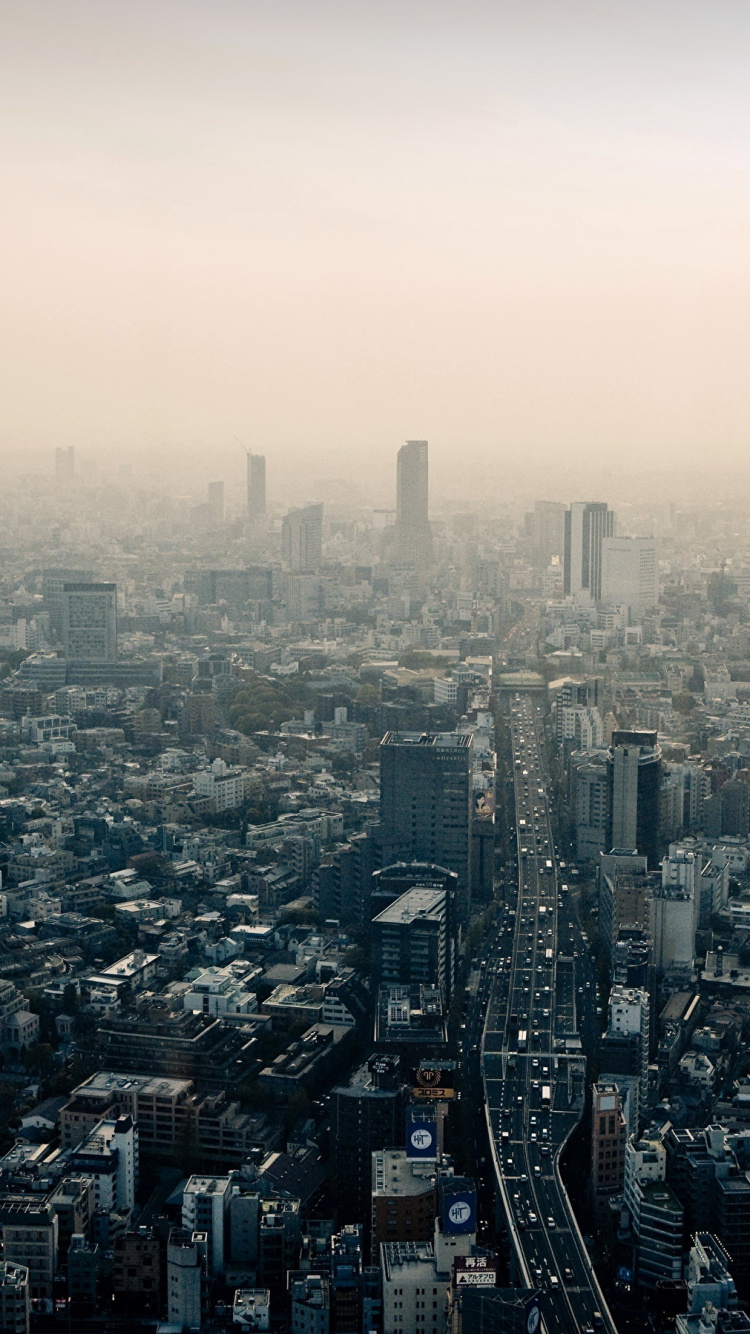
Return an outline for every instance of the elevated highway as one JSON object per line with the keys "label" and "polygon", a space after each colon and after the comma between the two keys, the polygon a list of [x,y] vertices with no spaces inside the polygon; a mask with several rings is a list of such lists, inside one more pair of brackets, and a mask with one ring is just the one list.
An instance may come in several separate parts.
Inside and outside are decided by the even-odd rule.
{"label": "elevated highway", "polygon": [[521,691],[511,699],[509,711],[515,805],[518,876],[518,893],[485,961],[487,1007],[481,1043],[481,1057],[485,1110],[498,1193],[505,1213],[517,1281],[543,1291],[542,1310],[547,1334],[577,1334],[590,1328],[616,1333],[559,1172],[560,1151],[583,1113],[586,1093],[586,1061],[580,1036],[595,1008],[591,968],[566,907],[567,886],[561,878],[555,853],[541,735],[541,713],[537,696]]}

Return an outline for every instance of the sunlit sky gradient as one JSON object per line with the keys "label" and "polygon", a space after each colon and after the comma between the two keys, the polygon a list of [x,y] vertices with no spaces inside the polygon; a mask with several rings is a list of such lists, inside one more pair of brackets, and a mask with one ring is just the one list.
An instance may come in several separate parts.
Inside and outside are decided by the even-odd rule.
{"label": "sunlit sky gradient", "polygon": [[363,469],[388,459],[406,437],[428,438],[438,471],[456,451],[462,460],[570,457],[584,466],[607,459],[748,465],[750,449],[750,5],[744,0],[380,0],[10,0],[0,14],[0,145],[2,153],[1,445],[12,451],[72,443],[83,449],[154,451],[199,443],[242,466],[234,434],[286,467],[327,449]]}

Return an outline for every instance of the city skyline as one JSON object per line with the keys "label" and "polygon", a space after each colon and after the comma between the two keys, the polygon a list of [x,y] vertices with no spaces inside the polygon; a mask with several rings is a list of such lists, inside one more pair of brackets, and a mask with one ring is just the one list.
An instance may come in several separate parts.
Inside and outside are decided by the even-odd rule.
{"label": "city skyline", "polygon": [[609,461],[698,469],[710,459],[747,475],[746,305],[748,277],[744,241],[748,212],[744,69],[740,58],[750,19],[737,0],[685,5],[512,3],[429,6],[381,5],[375,26],[359,10],[328,0],[318,7],[187,3],[163,0],[143,10],[116,0],[104,10],[89,0],[32,0],[6,17],[3,48],[7,255],[2,334],[7,378],[0,448],[9,457],[70,443],[93,453],[225,450],[236,435],[292,473],[323,450],[368,468],[397,440],[418,433],[430,439],[435,480],[457,452],[478,467],[496,458],[498,480],[517,458],[544,466],[562,454],[581,469]]}

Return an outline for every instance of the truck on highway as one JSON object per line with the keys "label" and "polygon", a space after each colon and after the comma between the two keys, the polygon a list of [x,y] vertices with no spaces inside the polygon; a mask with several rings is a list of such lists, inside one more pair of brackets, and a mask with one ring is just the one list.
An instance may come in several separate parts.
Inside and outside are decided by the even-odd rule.
{"label": "truck on highway", "polygon": [[542,1085],[541,1092],[541,1104],[542,1108],[549,1108],[551,1105],[551,1086],[547,1085]]}
{"label": "truck on highway", "polygon": [[520,1029],[518,1033],[517,1048],[519,1052],[523,1052],[527,1050],[527,1030]]}

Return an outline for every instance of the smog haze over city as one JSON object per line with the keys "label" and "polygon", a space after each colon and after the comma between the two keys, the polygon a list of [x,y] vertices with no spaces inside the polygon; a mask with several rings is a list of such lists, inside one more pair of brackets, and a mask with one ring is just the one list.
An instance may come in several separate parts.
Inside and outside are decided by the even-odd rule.
{"label": "smog haze over city", "polygon": [[2,234],[0,453],[0,1334],[750,1334],[750,262],[748,0],[381,0],[25,0],[0,7]]}
{"label": "smog haze over city", "polygon": [[[138,6],[123,0],[29,0],[3,14],[3,454],[38,466],[44,450],[65,442],[100,460],[125,457],[191,480],[208,452],[228,477],[242,473],[234,437],[274,457],[279,488],[293,487],[298,468],[362,481],[387,504],[392,449],[404,437],[423,435],[431,440],[435,496],[482,496],[535,467],[568,487],[579,470],[689,472],[746,471],[748,407],[748,106],[745,59],[750,17],[743,1],[601,0],[383,4],[166,0]],[[469,463],[457,484],[455,457]]]}

